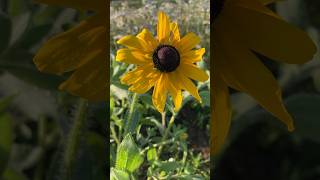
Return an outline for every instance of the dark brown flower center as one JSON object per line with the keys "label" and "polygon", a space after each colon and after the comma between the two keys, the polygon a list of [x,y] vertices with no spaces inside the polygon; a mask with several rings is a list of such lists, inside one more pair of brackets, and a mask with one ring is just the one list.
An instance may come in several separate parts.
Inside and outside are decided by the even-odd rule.
{"label": "dark brown flower center", "polygon": [[173,71],[179,66],[180,62],[180,55],[176,48],[172,46],[168,45],[161,45],[157,47],[153,54],[153,59],[154,67],[161,71],[162,72],[171,72]]}
{"label": "dark brown flower center", "polygon": [[221,12],[223,8],[225,1],[226,0],[213,0],[212,2],[213,4],[211,5],[213,9],[212,8],[213,12],[213,19],[216,19]]}

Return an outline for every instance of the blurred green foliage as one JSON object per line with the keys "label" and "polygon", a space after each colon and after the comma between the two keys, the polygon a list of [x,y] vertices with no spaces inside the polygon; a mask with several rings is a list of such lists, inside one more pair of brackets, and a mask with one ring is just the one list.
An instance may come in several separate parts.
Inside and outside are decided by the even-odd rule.
{"label": "blurred green foliage", "polygon": [[[64,159],[70,131],[73,125],[77,110],[78,98],[57,90],[58,86],[66,77],[41,73],[36,68],[32,61],[34,54],[41,45],[52,36],[70,28],[86,17],[88,13],[65,8],[36,4],[30,0],[0,0],[0,105],[0,179],[7,180],[27,180],[31,179],[38,180],[61,180],[65,171]],[[105,179],[108,160],[105,155],[108,151],[106,140],[107,136],[107,104],[91,102],[86,108],[86,120],[80,131],[79,142],[74,157],[75,164],[70,179],[84,180],[91,179]]]}

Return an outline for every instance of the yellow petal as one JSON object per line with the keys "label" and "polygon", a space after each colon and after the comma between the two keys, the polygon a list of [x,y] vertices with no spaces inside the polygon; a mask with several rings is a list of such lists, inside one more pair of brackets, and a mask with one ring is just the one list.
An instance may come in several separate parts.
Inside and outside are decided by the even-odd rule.
{"label": "yellow petal", "polygon": [[74,70],[86,63],[98,54],[102,52],[106,53],[106,45],[105,41],[106,37],[106,29],[100,26],[98,16],[93,16],[88,19],[83,21],[77,26],[48,40],[38,51],[34,58],[34,62],[39,70],[45,72],[59,74],[70,71]]}
{"label": "yellow petal", "polygon": [[196,87],[192,81],[183,74],[179,72],[177,72],[178,77],[182,87],[181,88],[188,91],[190,94],[200,102],[202,102],[201,99],[200,95],[199,95],[197,87]]}
{"label": "yellow petal", "polygon": [[85,10],[102,10],[105,8],[107,8],[107,2],[104,0],[89,0],[91,1],[85,0],[34,0],[35,2],[44,3],[50,5],[65,6],[78,9]]}
{"label": "yellow petal", "polygon": [[146,75],[152,72],[153,70],[152,66],[154,65],[150,63],[151,64],[145,64],[147,65],[137,67],[136,69],[129,72],[122,76],[120,80],[122,84],[130,85],[135,83],[136,82],[141,78],[142,78]]}
{"label": "yellow petal", "polygon": [[[277,83],[272,74],[253,53],[244,47],[242,45],[237,36],[227,29],[220,30],[216,29],[216,33],[215,38],[217,45],[214,49],[213,53],[217,57],[225,57],[222,59],[216,59],[215,64],[220,71],[223,78],[228,85],[243,92],[247,93],[257,100],[259,104],[286,124],[290,131],[294,129],[293,124],[293,120],[292,118],[284,106],[281,95],[281,91]],[[224,55],[219,55],[220,52]]]}
{"label": "yellow petal", "polygon": [[126,35],[128,36],[125,36],[118,40],[117,43],[125,46],[131,49],[142,50],[144,50],[144,48],[142,40],[136,37],[137,36],[130,35]]}
{"label": "yellow petal", "polygon": [[188,51],[195,47],[200,41],[200,38],[196,35],[193,33],[191,32],[186,35],[178,42],[177,47],[180,53],[182,54],[186,51]]}
{"label": "yellow petal", "polygon": [[169,18],[164,12],[160,11],[158,14],[158,20],[157,29],[157,33],[158,39],[160,43],[167,43],[169,39],[170,33],[170,22]]}
{"label": "yellow petal", "polygon": [[185,61],[189,63],[193,63],[201,61],[203,56],[205,52],[205,48],[200,48],[202,49],[192,50],[187,52],[183,54],[181,54],[181,57],[182,61]]}
{"label": "yellow petal", "polygon": [[293,64],[299,64],[304,63],[312,59],[316,51],[316,47],[315,45],[307,34],[301,30],[289,24],[282,20],[270,10],[265,7],[261,4],[252,2],[249,7],[246,5],[250,3],[243,3],[243,5],[233,6],[228,7],[228,14],[232,13],[232,17],[238,17],[236,18],[228,18],[229,27],[225,27],[223,28],[229,28],[237,29],[238,36],[243,38],[243,43],[247,44],[248,48],[249,48],[270,58],[278,61]]}
{"label": "yellow petal", "polygon": [[180,34],[178,26],[179,25],[175,22],[171,23],[170,24],[170,29],[172,33],[172,42],[173,46],[177,46],[176,45],[180,40]]}
{"label": "yellow petal", "polygon": [[198,68],[196,65],[188,63],[181,63],[179,67],[179,71],[186,75],[188,77],[195,80],[203,82],[208,80],[209,77],[206,72]]}
{"label": "yellow petal", "polygon": [[137,35],[137,37],[141,39],[144,43],[145,44],[145,48],[148,49],[149,52],[153,52],[157,47],[158,46],[158,42],[147,29],[143,29],[142,32]]}
{"label": "yellow petal", "polygon": [[165,105],[167,96],[167,90],[165,86],[167,78],[165,73],[162,73],[160,76],[159,80],[156,83],[153,91],[152,100],[154,105],[158,111],[162,113],[164,110]]}
{"label": "yellow petal", "polygon": [[83,97],[90,100],[107,100],[107,67],[105,55],[101,53],[96,57],[81,67],[76,70],[67,81],[63,82],[58,89],[65,90],[74,95]]}
{"label": "yellow petal", "polygon": [[167,84],[167,88],[172,97],[175,107],[175,111],[177,111],[181,108],[182,102],[182,97],[183,99],[181,89],[179,89],[175,86],[174,82],[171,81],[170,74],[168,74],[168,80],[166,86]]}
{"label": "yellow petal", "polygon": [[149,90],[154,86],[156,81],[159,79],[160,75],[161,74],[157,71],[152,71],[151,73],[147,74],[143,74],[143,76],[136,81],[135,82],[128,90],[132,91],[139,94],[143,94],[147,92]]}
{"label": "yellow petal", "polygon": [[224,83],[220,76],[215,73],[214,78],[213,76],[212,89],[213,94],[212,97],[212,105],[211,130],[210,128],[211,134],[211,155],[215,155],[219,152],[223,145],[228,134],[231,122],[231,108],[229,98],[229,93],[227,85]]}
{"label": "yellow petal", "polygon": [[153,60],[147,57],[142,53],[140,51],[132,50],[124,48],[117,51],[116,60],[117,61],[122,62],[130,64],[142,65],[147,63],[152,61]]}

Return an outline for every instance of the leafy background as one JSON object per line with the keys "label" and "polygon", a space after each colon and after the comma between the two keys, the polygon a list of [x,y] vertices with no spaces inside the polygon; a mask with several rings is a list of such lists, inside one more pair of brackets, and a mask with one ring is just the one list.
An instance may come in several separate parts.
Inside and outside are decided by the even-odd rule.
{"label": "leafy background", "polygon": [[[286,128],[282,123],[260,108],[253,99],[242,93],[233,92],[232,96],[233,112],[233,122],[230,134],[226,145],[222,153],[216,158],[211,160],[212,167],[215,168],[211,171],[214,179],[227,180],[239,179],[248,180],[271,180],[316,180],[320,179],[320,158],[319,154],[320,150],[320,135],[319,131],[320,125],[320,88],[319,84],[320,76],[320,57],[318,52],[312,61],[303,65],[297,65],[279,64],[267,59],[261,59],[274,74],[283,90],[283,96],[288,109],[295,119],[296,130],[292,133],[287,132]],[[289,22],[307,31],[317,45],[319,45],[320,19],[320,1],[316,0],[287,0],[270,6],[274,10]],[[298,43],[293,40],[292,43]]]}
{"label": "leafy background", "polygon": [[[87,16],[87,12],[78,12],[72,9],[35,4],[30,0],[0,0],[0,7],[0,179],[7,180],[26,180],[30,179],[39,180],[61,180],[65,171],[64,161],[66,152],[66,147],[69,143],[69,133],[77,113],[80,99],[57,90],[58,85],[67,77],[40,73],[33,64],[32,59],[37,49],[50,37],[71,27]],[[80,129],[81,133],[79,143],[76,147],[76,151],[73,155],[74,169],[70,179],[104,179],[107,175],[107,132],[107,105],[103,103],[89,103],[83,127]]]}

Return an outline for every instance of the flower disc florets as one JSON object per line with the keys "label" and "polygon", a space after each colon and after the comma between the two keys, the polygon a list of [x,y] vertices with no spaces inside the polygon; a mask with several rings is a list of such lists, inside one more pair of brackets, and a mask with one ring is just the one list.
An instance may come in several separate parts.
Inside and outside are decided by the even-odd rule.
{"label": "flower disc florets", "polygon": [[157,47],[153,54],[153,61],[155,68],[162,72],[171,72],[175,70],[179,66],[180,62],[180,55],[176,48],[172,46],[168,45],[161,45]]}

